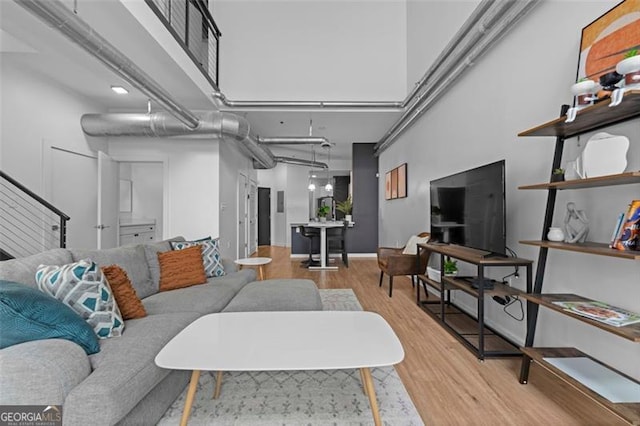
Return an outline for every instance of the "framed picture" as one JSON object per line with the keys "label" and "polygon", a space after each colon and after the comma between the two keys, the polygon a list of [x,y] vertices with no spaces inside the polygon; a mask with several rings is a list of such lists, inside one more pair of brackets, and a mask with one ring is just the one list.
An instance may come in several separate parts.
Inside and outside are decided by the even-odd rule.
{"label": "framed picture", "polygon": [[407,164],[405,163],[386,173],[385,178],[385,199],[387,200],[407,197]]}
{"label": "framed picture", "polygon": [[407,165],[406,163],[398,167],[398,198],[405,198],[407,195]]}
{"label": "framed picture", "polygon": [[391,198],[391,172],[387,172],[385,176],[385,198],[386,200],[390,200]]}
{"label": "framed picture", "polygon": [[398,169],[396,168],[391,171],[391,198],[393,199],[398,198],[398,185],[397,187],[398,181]]}
{"label": "framed picture", "polygon": [[636,49],[640,50],[640,0],[625,0],[583,28],[580,46],[580,50],[576,81],[582,78],[587,78],[598,82],[601,76],[614,71],[617,63],[621,61],[629,50]]}

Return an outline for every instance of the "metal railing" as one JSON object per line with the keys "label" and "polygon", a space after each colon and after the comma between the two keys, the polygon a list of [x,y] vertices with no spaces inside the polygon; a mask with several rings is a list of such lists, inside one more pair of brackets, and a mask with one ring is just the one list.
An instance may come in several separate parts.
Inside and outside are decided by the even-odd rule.
{"label": "metal railing", "polygon": [[3,258],[12,257],[23,257],[57,247],[66,247],[66,223],[70,217],[5,173],[0,170],[0,249]]}
{"label": "metal railing", "polygon": [[216,90],[219,86],[219,41],[221,34],[208,8],[208,0],[145,0],[145,1],[186,52]]}

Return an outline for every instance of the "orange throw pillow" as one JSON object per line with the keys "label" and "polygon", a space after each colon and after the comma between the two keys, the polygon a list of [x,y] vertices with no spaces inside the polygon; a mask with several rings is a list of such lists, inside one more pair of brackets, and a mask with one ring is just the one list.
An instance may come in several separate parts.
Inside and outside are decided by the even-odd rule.
{"label": "orange throw pillow", "polygon": [[202,245],[197,245],[186,249],[163,252],[158,253],[158,257],[160,268],[160,280],[159,291],[165,291],[188,287],[194,285],[206,283],[206,275],[202,258]]}
{"label": "orange throw pillow", "polygon": [[124,320],[141,318],[148,315],[130,280],[125,270],[116,264],[108,266],[102,267],[102,271],[108,282],[113,292],[116,303],[119,308]]}

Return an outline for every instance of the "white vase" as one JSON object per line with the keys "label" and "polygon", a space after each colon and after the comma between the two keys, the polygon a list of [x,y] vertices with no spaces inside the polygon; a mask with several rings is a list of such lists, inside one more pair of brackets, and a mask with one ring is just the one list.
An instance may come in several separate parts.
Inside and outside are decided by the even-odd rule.
{"label": "white vase", "polygon": [[327,218],[325,217],[320,217],[319,220],[320,218],[320,222],[326,222],[327,220]]}
{"label": "white vase", "polygon": [[564,241],[565,236],[563,231],[561,228],[557,227],[550,227],[547,236],[548,240],[558,242]]}
{"label": "white vase", "polygon": [[594,94],[598,91],[598,84],[592,80],[586,80],[573,84],[571,89],[572,94],[577,97],[577,103],[579,106],[590,105],[597,98]]}
{"label": "white vase", "polygon": [[345,215],[345,220],[349,222],[352,222],[352,215],[348,214],[350,215]]}
{"label": "white vase", "polygon": [[640,55],[636,55],[622,60],[616,66],[616,72],[625,76],[625,87],[636,85],[640,85]]}

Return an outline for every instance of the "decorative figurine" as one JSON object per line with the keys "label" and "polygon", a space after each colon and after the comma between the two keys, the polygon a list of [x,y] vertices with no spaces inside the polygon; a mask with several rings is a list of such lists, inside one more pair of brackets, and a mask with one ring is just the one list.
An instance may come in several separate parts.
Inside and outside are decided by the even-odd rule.
{"label": "decorative figurine", "polygon": [[[569,243],[584,242],[589,231],[588,220],[585,211],[576,209],[575,202],[569,202],[567,205],[567,211],[564,220],[564,224],[565,242]],[[577,221],[578,223],[574,225],[570,222]]]}

